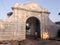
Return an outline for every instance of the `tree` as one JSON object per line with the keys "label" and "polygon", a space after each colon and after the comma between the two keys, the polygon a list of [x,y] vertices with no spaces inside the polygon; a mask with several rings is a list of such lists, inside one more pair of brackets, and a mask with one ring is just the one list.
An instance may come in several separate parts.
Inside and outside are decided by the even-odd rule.
{"label": "tree", "polygon": [[60,15],[60,12],[57,14]]}
{"label": "tree", "polygon": [[10,17],[13,13],[14,12],[11,12],[7,13],[7,16]]}
{"label": "tree", "polygon": [[60,22],[55,22],[55,23],[60,25]]}

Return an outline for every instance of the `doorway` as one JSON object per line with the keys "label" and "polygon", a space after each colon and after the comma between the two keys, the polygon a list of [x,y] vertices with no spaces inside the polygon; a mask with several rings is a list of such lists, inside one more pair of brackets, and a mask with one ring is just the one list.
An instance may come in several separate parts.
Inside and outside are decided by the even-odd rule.
{"label": "doorway", "polygon": [[41,37],[40,28],[40,22],[38,18],[34,17],[31,17],[27,19],[26,22],[26,38],[30,37],[33,38],[40,38]]}

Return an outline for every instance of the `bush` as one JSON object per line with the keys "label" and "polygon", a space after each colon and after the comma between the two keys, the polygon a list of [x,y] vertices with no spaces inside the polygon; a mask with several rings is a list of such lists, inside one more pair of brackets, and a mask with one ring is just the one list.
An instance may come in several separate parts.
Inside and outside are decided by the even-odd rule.
{"label": "bush", "polygon": [[57,36],[58,37],[60,37],[60,29],[58,29]]}

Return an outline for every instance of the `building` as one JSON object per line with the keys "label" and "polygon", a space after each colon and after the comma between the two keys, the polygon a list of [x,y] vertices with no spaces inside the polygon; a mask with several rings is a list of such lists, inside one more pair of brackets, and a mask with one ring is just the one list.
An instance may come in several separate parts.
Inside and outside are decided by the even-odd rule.
{"label": "building", "polygon": [[[28,3],[20,4],[16,4],[12,7],[13,13],[10,17],[4,20],[0,20],[0,40],[19,40],[20,41],[26,39],[28,35],[31,36],[36,36],[37,38],[44,39],[55,37],[57,36],[57,32],[60,27],[60,26],[52,22],[49,18],[49,16],[50,12],[46,9],[36,3],[32,2],[26,2]],[[28,32],[29,32],[29,33],[28,34]]]}

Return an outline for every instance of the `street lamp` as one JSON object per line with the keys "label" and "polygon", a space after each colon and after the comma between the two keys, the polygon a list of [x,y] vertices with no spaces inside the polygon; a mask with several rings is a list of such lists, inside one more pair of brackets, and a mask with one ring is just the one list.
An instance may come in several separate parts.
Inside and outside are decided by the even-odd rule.
{"label": "street lamp", "polygon": [[29,23],[26,23],[26,29],[29,30],[30,28],[30,27]]}

